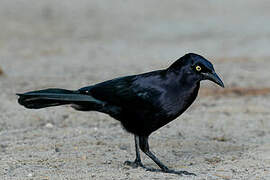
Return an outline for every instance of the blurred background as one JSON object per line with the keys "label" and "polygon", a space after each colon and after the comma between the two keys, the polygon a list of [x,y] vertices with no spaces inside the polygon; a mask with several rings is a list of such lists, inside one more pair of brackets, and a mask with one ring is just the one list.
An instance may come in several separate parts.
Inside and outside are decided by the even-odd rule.
{"label": "blurred background", "polygon": [[[103,114],[95,113],[84,114],[62,107],[37,111],[26,110],[17,105],[14,93],[37,89],[55,87],[75,89],[115,77],[139,73],[164,68],[186,53],[191,52],[200,54],[210,60],[225,83],[226,89],[221,89],[209,82],[203,82],[200,96],[192,108],[168,129],[161,129],[161,133],[153,139],[153,147],[163,159],[172,154],[165,164],[183,166],[198,172],[207,172],[202,177],[248,178],[257,173],[259,179],[265,177],[270,168],[270,125],[269,121],[270,65],[270,3],[266,0],[228,0],[224,1],[208,0],[200,2],[196,1],[172,0],[168,1],[158,0],[137,1],[119,0],[110,1],[96,0],[71,0],[65,1],[45,0],[0,0],[0,7],[0,119],[0,141],[1,167],[0,174],[4,177],[26,177],[30,176],[55,178],[59,175],[66,177],[87,177],[91,174],[102,179],[108,175],[95,174],[96,171],[108,174],[108,170],[123,169],[122,162],[127,158],[133,158],[133,140],[111,119]],[[105,160],[96,159],[95,164],[103,164],[96,168],[86,157],[85,164],[81,163],[81,155],[94,156],[88,150],[99,149],[102,145],[102,154],[96,154],[97,158],[102,156]],[[150,178],[143,170],[138,171],[130,169],[129,176],[120,173],[110,174],[116,178]],[[63,156],[55,155],[53,149],[58,143],[66,152]],[[73,160],[68,160],[70,166],[66,165],[53,169],[49,168],[57,165],[71,156]],[[68,154],[70,147],[80,147],[80,154]],[[106,164],[114,157],[119,159],[115,166]],[[32,160],[25,161],[34,151],[37,153]],[[54,157],[56,161],[44,160],[48,155]],[[239,157],[239,164],[231,162],[234,157]],[[224,169],[216,176],[212,173]],[[64,138],[76,144],[64,142]],[[82,140],[91,145],[80,144]],[[109,148],[116,154],[105,151]],[[114,135],[116,139],[105,139]],[[170,140],[167,145],[161,143]],[[188,143],[179,145],[179,141]],[[94,129],[101,127],[99,132]],[[42,165],[41,160],[47,162]],[[20,162],[27,163],[22,166]]]}
{"label": "blurred background", "polygon": [[[232,1],[207,1],[200,3],[193,1],[140,1],[112,1],[114,2],[80,0],[60,1],[48,0],[44,1],[28,0],[1,0],[0,19],[1,27],[0,40],[1,66],[7,75],[16,77],[33,78],[45,78],[54,76],[71,80],[73,76],[79,75],[82,81],[90,82],[93,78],[97,80],[107,79],[113,76],[131,74],[165,67],[184,54],[190,52],[199,53],[212,61],[220,73],[225,79],[225,84],[230,85],[269,85],[264,78],[266,74],[257,69],[265,68],[269,61],[257,65],[257,63],[269,58],[270,24],[269,20],[270,14],[269,10],[270,4],[267,0],[258,2],[249,0]],[[246,82],[239,81],[243,77],[251,80]],[[230,61],[227,63],[216,63],[217,60]],[[33,77],[37,72],[41,72],[41,77]],[[234,76],[226,77],[228,73]],[[235,65],[230,63],[236,60]],[[109,67],[109,72],[104,68]],[[75,89],[78,84],[73,84]]]}

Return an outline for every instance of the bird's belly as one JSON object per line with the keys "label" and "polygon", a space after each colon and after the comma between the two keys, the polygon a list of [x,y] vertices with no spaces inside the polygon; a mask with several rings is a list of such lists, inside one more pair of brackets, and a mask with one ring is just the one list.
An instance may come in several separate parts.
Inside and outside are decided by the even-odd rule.
{"label": "bird's belly", "polygon": [[123,111],[122,110],[121,116],[115,117],[114,118],[120,121],[123,126],[127,131],[137,135],[143,136],[147,136],[151,134],[154,131],[166,124],[172,120],[169,120],[167,115],[162,110],[153,112],[152,110],[142,109],[131,110]]}

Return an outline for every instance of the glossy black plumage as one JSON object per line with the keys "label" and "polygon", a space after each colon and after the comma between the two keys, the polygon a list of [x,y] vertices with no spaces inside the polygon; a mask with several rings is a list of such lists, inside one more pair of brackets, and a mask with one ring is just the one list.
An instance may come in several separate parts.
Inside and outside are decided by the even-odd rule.
{"label": "glossy black plumage", "polygon": [[200,55],[190,53],[182,57],[175,62],[168,68],[137,75],[121,77],[90,86],[74,91],[59,89],[47,89],[38,91],[34,91],[22,94],[18,94],[20,97],[18,102],[25,107],[35,109],[59,105],[72,104],[73,108],[83,111],[97,111],[105,113],[120,121],[125,129],[129,132],[135,135],[136,159],[134,162],[127,162],[127,164],[134,166],[140,166],[150,170],[154,170],[142,166],[138,148],[140,147],[142,151],[148,155],[161,169],[160,171],[179,174],[192,174],[185,171],[175,171],[169,169],[164,165],[149,151],[148,138],[150,134],[179,116],[192,104],[197,96],[200,85],[200,81],[207,79],[212,81],[223,87],[224,86],[222,82],[215,72],[212,64]]}

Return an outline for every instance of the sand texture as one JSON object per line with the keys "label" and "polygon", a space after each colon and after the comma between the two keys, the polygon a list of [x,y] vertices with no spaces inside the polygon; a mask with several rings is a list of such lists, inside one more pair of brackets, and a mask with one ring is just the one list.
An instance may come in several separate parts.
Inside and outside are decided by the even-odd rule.
{"label": "sand texture", "polygon": [[[124,131],[119,122],[106,115],[96,112],[78,112],[67,106],[35,110],[26,109],[18,105],[15,94],[32,90],[53,87],[75,89],[115,77],[145,72],[166,67],[179,57],[188,52],[200,53],[211,61],[227,87],[223,90],[210,82],[203,82],[199,96],[193,105],[180,117],[152,134],[149,141],[152,151],[169,167],[178,170],[185,170],[196,173],[196,177],[181,177],[181,179],[212,180],[248,179],[269,180],[270,176],[270,57],[270,4],[268,0],[254,1],[250,0],[202,1],[181,1],[147,0],[128,1],[120,0],[111,1],[71,0],[67,1],[45,0],[0,0],[0,7],[0,169],[0,179],[14,180],[31,179],[57,180],[72,179],[163,179],[180,179],[178,175],[148,172],[140,168],[134,169],[123,164],[125,160],[135,159],[133,136]],[[157,167],[149,158],[143,155],[143,163],[148,166]]]}

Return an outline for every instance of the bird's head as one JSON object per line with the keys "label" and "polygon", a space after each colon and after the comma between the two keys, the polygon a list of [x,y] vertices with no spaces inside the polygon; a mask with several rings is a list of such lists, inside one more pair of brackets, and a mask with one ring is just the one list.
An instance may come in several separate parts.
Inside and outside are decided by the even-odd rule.
{"label": "bird's head", "polygon": [[217,84],[222,87],[224,87],[224,85],[222,81],[215,71],[213,66],[212,63],[203,57],[197,54],[191,53],[185,55],[172,64],[169,68],[175,71],[180,71],[185,73],[185,74],[190,77],[187,79],[191,79],[198,82],[198,81],[205,80],[209,80]]}

